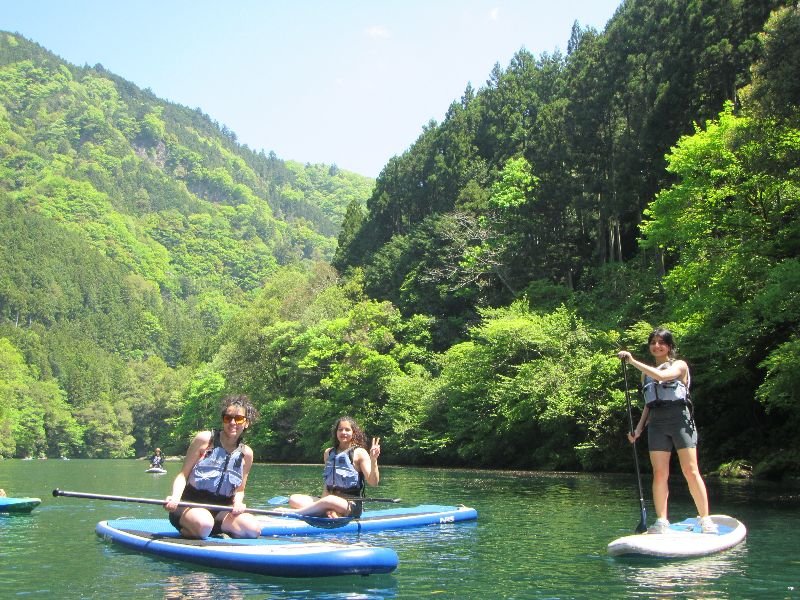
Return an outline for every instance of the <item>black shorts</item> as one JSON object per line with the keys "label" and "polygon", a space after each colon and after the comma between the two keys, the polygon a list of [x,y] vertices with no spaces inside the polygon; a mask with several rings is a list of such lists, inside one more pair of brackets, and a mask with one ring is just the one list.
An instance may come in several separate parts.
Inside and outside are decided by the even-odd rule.
{"label": "black shorts", "polygon": [[361,488],[350,488],[350,489],[331,487],[327,487],[325,491],[329,494],[341,497],[348,499],[349,512],[348,516],[355,518],[359,518],[363,512],[363,501],[355,500],[350,500],[350,498],[362,496],[362,492]]}
{"label": "black shorts", "polygon": [[[205,493],[192,487],[187,485],[181,498],[182,502],[193,502],[205,504],[211,504],[228,506],[232,506],[232,498],[222,497],[209,493]],[[212,528],[211,535],[217,535],[222,533],[222,523],[229,513],[231,512],[227,510],[209,510],[214,518],[214,524]],[[192,507],[180,506],[174,511],[169,513],[169,521],[179,532],[181,529],[180,520],[185,512]]]}
{"label": "black shorts", "polygon": [[363,512],[363,501],[348,501],[348,504],[350,511],[348,516],[355,518],[359,518]]}
{"label": "black shorts", "polygon": [[688,406],[683,404],[676,403],[671,405],[653,406],[649,410],[648,433],[648,446],[650,451],[663,451],[670,452],[674,449],[693,448],[697,446],[698,436],[694,421]]}

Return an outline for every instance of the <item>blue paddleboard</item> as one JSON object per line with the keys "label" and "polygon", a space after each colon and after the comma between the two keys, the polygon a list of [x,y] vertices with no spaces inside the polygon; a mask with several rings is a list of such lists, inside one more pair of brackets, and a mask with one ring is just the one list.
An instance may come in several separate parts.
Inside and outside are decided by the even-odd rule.
{"label": "blue paddleboard", "polygon": [[37,506],[41,503],[41,499],[28,497],[22,498],[0,497],[0,513],[29,513]]}
{"label": "blue paddleboard", "polygon": [[277,516],[257,516],[262,525],[262,535],[310,535],[326,533],[355,533],[422,526],[447,524],[478,519],[476,509],[463,506],[421,505],[412,507],[404,507],[375,510],[365,510],[360,518],[350,520],[346,519],[328,519],[320,518],[310,522],[305,522],[296,518],[289,518]]}
{"label": "blue paddleboard", "polygon": [[355,574],[362,575],[392,572],[398,565],[398,555],[389,548],[374,547],[359,543],[309,542],[271,538],[239,539],[213,537],[202,540],[191,540],[182,538],[167,519],[119,519],[99,522],[96,527],[97,535],[132,549],[152,554],[167,559],[179,560],[216,568],[221,568],[284,577],[312,577]]}

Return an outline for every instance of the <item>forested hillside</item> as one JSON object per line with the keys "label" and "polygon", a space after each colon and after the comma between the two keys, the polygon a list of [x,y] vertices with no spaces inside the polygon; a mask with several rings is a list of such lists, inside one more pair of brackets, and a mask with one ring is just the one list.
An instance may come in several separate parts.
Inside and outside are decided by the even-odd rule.
{"label": "forested hillside", "polygon": [[[445,424],[417,424],[446,442],[449,451],[490,464],[530,464],[565,467],[614,464],[618,457],[610,452],[624,423],[609,388],[621,371],[611,358],[614,347],[626,347],[646,357],[646,330],[665,322],[677,332],[683,354],[694,370],[697,416],[703,425],[704,455],[711,465],[741,459],[761,461],[760,472],[798,468],[799,456],[789,431],[797,424],[797,310],[789,307],[798,299],[797,80],[798,57],[797,8],[769,15],[789,2],[690,1],[625,1],[603,33],[574,27],[566,52],[534,56],[522,49],[504,70],[498,65],[482,89],[468,87],[441,123],[430,123],[414,145],[384,167],[365,211],[350,207],[333,264],[342,271],[361,271],[368,296],[392,302],[405,315],[430,315],[432,340],[447,360],[431,372],[435,383],[449,384],[448,366],[468,363],[475,351],[481,357],[433,411]],[[522,348],[490,358],[502,342],[483,338],[509,304],[531,313],[505,334]],[[564,332],[539,332],[540,339],[525,339],[526,322],[560,315],[576,322]],[[587,336],[573,349],[564,345],[583,325]],[[775,446],[795,450],[773,457]],[[528,448],[524,441],[533,439],[544,448]]]}
{"label": "forested hillside", "polygon": [[[214,350],[213,340],[223,323],[249,303],[264,281],[287,266],[330,260],[347,204],[364,204],[374,181],[327,165],[300,165],[238,145],[234,134],[199,111],[168,103],[101,68],[73,67],[34,43],[6,31],[0,34],[0,332],[3,342],[0,384],[0,455],[71,455],[124,456],[145,451],[168,427],[162,415],[180,407],[185,375]],[[50,409],[62,412],[67,426],[62,434],[50,430]]]}
{"label": "forested hillside", "polygon": [[295,165],[249,150],[199,112],[169,105],[101,70],[67,66],[34,45],[6,33],[0,78],[0,161],[3,208],[4,268],[0,286],[0,370],[1,425],[0,455],[70,452],[93,456],[129,456],[157,444],[179,454],[193,430],[214,425],[214,404],[225,391],[249,393],[263,415],[247,434],[258,460],[318,460],[334,417],[349,413],[381,440],[386,462],[553,469],[628,469],[630,460],[619,348],[645,359],[647,334],[658,324],[672,328],[693,374],[692,393],[701,436],[703,468],[773,477],[799,473],[800,295],[800,11],[792,2],[773,0],[626,0],[602,33],[575,25],[565,51],[532,56],[523,49],[451,105],[442,123],[430,122],[413,146],[387,163],[375,183],[330,168]]}

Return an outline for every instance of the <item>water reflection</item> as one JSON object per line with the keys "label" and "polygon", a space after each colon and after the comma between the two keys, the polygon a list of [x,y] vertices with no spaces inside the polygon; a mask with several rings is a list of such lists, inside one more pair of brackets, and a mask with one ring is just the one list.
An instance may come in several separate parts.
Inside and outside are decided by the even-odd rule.
{"label": "water reflection", "polygon": [[167,576],[164,581],[163,600],[182,600],[218,598],[229,600],[241,600],[246,597],[262,597],[285,600],[298,600],[312,597],[316,599],[335,600],[339,599],[356,600],[375,600],[396,597],[396,582],[392,576],[385,576],[325,578],[321,580],[280,578],[253,576],[232,577],[228,574],[209,572],[189,572]]}
{"label": "water reflection", "polygon": [[668,560],[649,558],[619,558],[613,559],[618,568],[618,572],[629,595],[652,598],[665,597],[673,597],[687,592],[693,598],[707,597],[720,598],[727,598],[736,596],[728,593],[724,585],[719,585],[719,580],[732,575],[739,575],[747,550],[745,542],[734,548],[720,554],[688,560]]}
{"label": "water reflection", "polygon": [[245,596],[235,583],[224,579],[216,578],[206,572],[193,572],[182,575],[170,575],[164,579],[164,600],[173,600],[203,599],[224,597],[229,600],[240,600]]}

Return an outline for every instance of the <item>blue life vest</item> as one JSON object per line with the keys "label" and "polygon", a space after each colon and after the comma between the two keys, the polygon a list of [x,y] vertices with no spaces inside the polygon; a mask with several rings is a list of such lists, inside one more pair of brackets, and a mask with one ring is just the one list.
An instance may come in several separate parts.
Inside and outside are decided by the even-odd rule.
{"label": "blue life vest", "polygon": [[217,430],[213,436],[213,442],[212,447],[208,449],[200,460],[194,466],[189,476],[188,483],[198,491],[206,492],[225,497],[233,497],[243,481],[244,446],[240,443],[230,454],[220,445],[220,434]]}
{"label": "blue life vest", "polygon": [[353,465],[353,456],[356,448],[350,448],[342,452],[336,453],[334,448],[330,448],[328,458],[324,468],[323,476],[326,489],[330,492],[347,495],[358,496],[362,495],[364,485],[363,474]]}
{"label": "blue life vest", "polygon": [[[646,405],[663,405],[669,403],[687,404],[689,401],[689,395],[688,386],[679,380],[664,381],[660,382],[647,375],[644,374],[642,390]],[[671,365],[671,361],[659,367],[661,369]]]}

